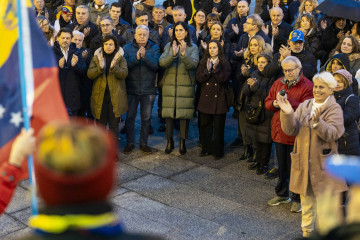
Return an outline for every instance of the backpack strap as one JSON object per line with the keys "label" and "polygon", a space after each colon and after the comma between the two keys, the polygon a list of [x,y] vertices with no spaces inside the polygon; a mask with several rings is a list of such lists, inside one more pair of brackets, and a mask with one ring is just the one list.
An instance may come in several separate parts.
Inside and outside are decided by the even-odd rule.
{"label": "backpack strap", "polygon": [[354,94],[350,94],[346,99],[345,102],[345,106],[347,104],[348,100],[351,96],[354,96]]}

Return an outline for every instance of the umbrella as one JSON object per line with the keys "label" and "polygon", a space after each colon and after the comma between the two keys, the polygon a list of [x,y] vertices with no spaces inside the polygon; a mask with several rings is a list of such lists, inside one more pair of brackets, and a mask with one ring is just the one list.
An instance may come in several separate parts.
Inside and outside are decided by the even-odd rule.
{"label": "umbrella", "polygon": [[360,2],[353,0],[326,0],[320,4],[316,9],[326,14],[330,16],[348,19],[353,21],[360,22]]}
{"label": "umbrella", "polygon": [[360,157],[355,156],[337,155],[333,155],[329,157],[328,157],[326,161],[326,171],[333,175],[333,176],[344,179],[352,183],[355,183],[360,184]]}

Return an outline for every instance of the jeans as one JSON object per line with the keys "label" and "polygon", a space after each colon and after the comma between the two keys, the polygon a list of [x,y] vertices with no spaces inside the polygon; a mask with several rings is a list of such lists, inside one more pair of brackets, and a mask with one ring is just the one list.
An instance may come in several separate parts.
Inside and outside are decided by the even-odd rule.
{"label": "jeans", "polygon": [[135,95],[127,94],[128,104],[128,110],[126,120],[126,130],[127,144],[134,144],[135,140],[135,135],[134,131],[135,125],[135,120],[139,103],[140,102],[141,129],[140,132],[140,145],[147,145],[147,143],[149,132],[151,117],[152,110],[155,99],[155,95]]}

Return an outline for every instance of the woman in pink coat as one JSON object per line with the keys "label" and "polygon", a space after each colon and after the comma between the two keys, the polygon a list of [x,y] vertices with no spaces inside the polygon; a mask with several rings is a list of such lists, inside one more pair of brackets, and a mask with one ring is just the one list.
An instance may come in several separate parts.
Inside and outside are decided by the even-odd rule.
{"label": "woman in pink coat", "polygon": [[329,186],[336,192],[342,192],[347,190],[347,186],[345,182],[334,178],[325,171],[325,164],[326,158],[333,154],[337,154],[337,140],[344,134],[344,127],[343,116],[341,107],[337,104],[332,92],[338,83],[330,73],[324,72],[314,76],[313,81],[314,84],[313,91],[314,98],[307,100],[300,104],[295,113],[287,99],[278,94],[277,99],[281,109],[280,118],[282,130],[288,135],[296,136],[293,153],[292,151],[291,156],[290,191],[300,194],[302,209],[302,225],[303,236],[307,238],[314,229],[315,218],[318,217],[318,225],[326,223],[327,219],[318,212],[316,205],[318,196]]}

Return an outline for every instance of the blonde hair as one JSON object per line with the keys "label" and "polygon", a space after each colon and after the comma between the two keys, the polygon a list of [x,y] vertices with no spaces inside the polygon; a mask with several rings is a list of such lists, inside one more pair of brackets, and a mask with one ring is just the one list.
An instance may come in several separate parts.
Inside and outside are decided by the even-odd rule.
{"label": "blonde hair", "polygon": [[94,126],[87,126],[77,123],[68,124],[60,123],[51,123],[44,127],[38,137],[38,146],[37,153],[38,161],[48,168],[56,172],[74,174],[84,173],[90,171],[102,163],[107,151],[106,141],[106,137],[104,133]]}
{"label": "blonde hair", "polygon": [[334,77],[337,76],[341,79],[343,84],[344,84],[344,89],[349,87],[349,82],[348,81],[342,74],[338,73],[334,73],[333,77],[334,75]]}
{"label": "blonde hair", "polygon": [[313,6],[313,11],[316,11],[314,12],[319,13],[319,11],[315,10],[318,5],[319,5],[317,0],[303,0],[299,7],[299,15],[301,15],[305,10],[305,3],[307,2],[311,2]]}
{"label": "blonde hair", "polygon": [[[272,53],[273,51],[273,50],[270,44],[266,43],[262,37],[258,35],[254,35],[250,40],[247,48],[244,53],[244,59],[245,59],[247,63],[257,65],[258,61],[258,56],[263,53]],[[253,39],[255,39],[257,42],[259,46],[259,51],[256,55],[252,55],[250,51],[250,44]]]}
{"label": "blonde hair", "polygon": [[313,78],[313,82],[318,81],[320,81],[326,84],[329,88],[334,89],[337,85],[337,83],[332,74],[328,72],[325,71],[315,75]]}

